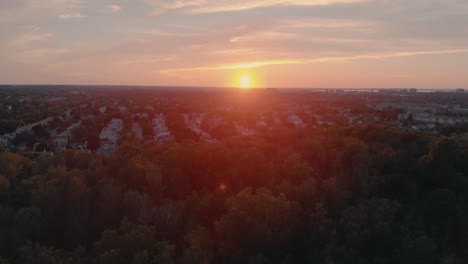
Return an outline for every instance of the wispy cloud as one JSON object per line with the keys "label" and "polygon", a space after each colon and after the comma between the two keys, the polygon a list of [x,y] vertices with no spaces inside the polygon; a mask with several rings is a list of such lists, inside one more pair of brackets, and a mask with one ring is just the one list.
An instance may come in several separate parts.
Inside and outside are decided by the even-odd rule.
{"label": "wispy cloud", "polygon": [[125,65],[144,64],[149,64],[165,62],[173,61],[177,59],[178,58],[170,57],[166,57],[164,58],[154,58],[146,59],[148,58],[140,59],[135,59],[123,60],[118,63]]}
{"label": "wispy cloud", "polygon": [[166,31],[158,29],[141,29],[134,31],[138,34],[140,34],[150,36],[169,37],[181,37],[196,36],[200,36],[200,34],[198,33],[175,32],[171,31]]}
{"label": "wispy cloud", "polygon": [[[87,16],[82,13],[83,6],[84,7],[87,2],[87,0],[44,0],[44,2],[50,2],[51,5],[55,5],[54,7],[58,10],[56,11],[61,11],[61,13],[58,17],[63,20],[72,19],[79,19],[84,18]],[[36,1],[38,0],[33,0]]]}
{"label": "wispy cloud", "polygon": [[436,55],[445,54],[468,53],[468,49],[455,49],[451,50],[416,51],[400,52],[381,54],[358,55],[335,57],[324,57],[305,59],[289,59],[269,60],[249,62],[237,64],[232,64],[213,66],[188,68],[174,69],[162,70],[161,73],[165,74],[177,72],[203,71],[224,70],[246,69],[253,68],[258,68],[267,66],[282,65],[287,65],[308,64],[326,62],[337,62],[357,60],[363,60],[370,59],[374,60],[391,58],[404,57],[423,55]]}
{"label": "wispy cloud", "polygon": [[263,32],[256,32],[231,38],[230,42],[234,43],[245,42],[260,42],[264,41],[283,40],[289,40],[301,38],[299,35],[291,33],[275,31],[267,31]]}
{"label": "wispy cloud", "polygon": [[107,6],[106,7],[107,11],[111,13],[118,13],[122,11],[122,7],[120,5],[112,4]]}
{"label": "wispy cloud", "polygon": [[[385,78],[409,71],[414,76],[405,81],[405,85],[418,85],[406,81],[416,80],[421,84],[466,85],[468,78],[464,70],[468,65],[468,28],[468,1],[463,0],[203,0],[0,0],[0,82],[9,81],[13,78],[35,80],[26,73],[25,68],[35,76],[41,70],[45,81],[78,80],[67,76],[67,72],[79,72],[83,69],[96,73],[93,79],[77,79],[88,81],[107,81],[106,76],[116,75],[129,82],[152,84],[214,84],[229,77],[242,68],[261,68],[269,83],[285,86],[307,85],[315,83],[313,73],[324,73],[321,77],[332,85],[348,82],[352,85],[368,84],[372,81],[377,85],[388,85]],[[347,74],[348,66],[353,67],[353,75],[336,80],[331,76]],[[154,77],[154,73],[164,69],[175,74]],[[44,66],[59,65],[54,73],[44,72]],[[292,75],[275,74],[284,70]],[[149,14],[163,14],[157,18]],[[302,65],[292,67],[274,65]],[[11,77],[13,72],[20,77]]]}
{"label": "wispy cloud", "polygon": [[66,49],[35,49],[33,50],[25,51],[24,54],[30,55],[33,57],[41,57],[55,55],[61,55],[66,53],[70,51]]}
{"label": "wispy cloud", "polygon": [[0,3],[0,27],[4,25],[30,25],[36,23],[38,23],[51,18],[59,18],[63,19],[78,18],[84,17],[82,9],[89,0],[2,0]]}
{"label": "wispy cloud", "polygon": [[80,13],[65,13],[67,14],[63,14],[59,15],[59,18],[64,20],[73,19],[80,19],[86,17],[86,16]]}
{"label": "wispy cloud", "polygon": [[147,0],[148,3],[156,7],[154,11],[150,14],[155,15],[159,15],[168,11],[178,9],[186,9],[186,13],[201,14],[208,13],[229,12],[240,11],[260,8],[278,6],[321,6],[337,4],[344,4],[364,2],[369,0],[174,0],[176,1]]}
{"label": "wispy cloud", "polygon": [[189,11],[191,13],[207,13],[228,12],[239,11],[259,8],[277,6],[320,6],[337,4],[356,3],[363,2],[367,0],[260,0],[256,1],[248,0],[216,0],[200,6]]}
{"label": "wispy cloud", "polygon": [[349,20],[339,19],[297,19],[291,18],[289,19],[282,19],[279,26],[282,28],[309,29],[344,29],[342,28],[350,29],[348,28],[357,29],[363,29],[370,28],[373,26],[367,22]]}
{"label": "wispy cloud", "polygon": [[69,52],[70,51],[66,49],[44,48],[36,48],[38,49],[22,50],[11,55],[13,60],[24,64],[41,63],[47,65],[48,61],[53,60]]}
{"label": "wispy cloud", "polygon": [[206,52],[206,54],[214,55],[229,56],[247,55],[256,54],[262,53],[262,51],[253,49],[229,49],[227,50],[221,50]]}
{"label": "wispy cloud", "polygon": [[33,33],[28,33],[23,35],[22,35],[13,41],[13,44],[16,46],[23,46],[29,44],[33,42],[44,41],[52,38],[56,35],[52,33],[45,33],[41,34]]}
{"label": "wispy cloud", "polygon": [[155,8],[151,13],[152,16],[156,16],[171,10],[197,6],[201,6],[207,3],[207,0],[177,0],[173,1],[147,0],[147,2],[151,5],[155,6]]}

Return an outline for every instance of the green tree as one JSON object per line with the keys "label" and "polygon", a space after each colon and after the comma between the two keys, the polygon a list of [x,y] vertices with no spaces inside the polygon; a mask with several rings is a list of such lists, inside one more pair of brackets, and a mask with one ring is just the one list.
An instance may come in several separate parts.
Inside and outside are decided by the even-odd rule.
{"label": "green tree", "polygon": [[184,239],[187,245],[186,249],[184,251],[183,259],[183,263],[198,264],[208,264],[213,262],[214,246],[215,246],[214,242],[211,238],[208,230],[202,227],[198,227],[187,234]]}
{"label": "green tree", "polygon": [[235,248],[240,249],[243,253],[248,255],[260,252],[274,255],[282,252],[288,248],[295,237],[298,221],[299,206],[296,202],[290,201],[282,194],[277,196],[273,195],[268,189],[261,189],[254,192],[251,188],[247,188],[234,196],[226,200],[226,206],[227,212],[216,222],[216,228],[219,236],[228,244],[232,243]]}
{"label": "green tree", "polygon": [[166,243],[156,240],[156,232],[154,227],[150,226],[132,224],[125,218],[118,229],[112,230],[107,230],[103,232],[100,240],[96,242],[94,247],[97,254],[99,254],[103,259],[103,255],[107,259],[117,259],[122,263],[132,263],[135,259],[135,263],[142,263],[144,256],[142,252],[146,250],[149,255],[148,260],[151,261],[146,263],[171,263],[169,262],[154,262],[162,259],[168,261],[172,261],[172,247]]}

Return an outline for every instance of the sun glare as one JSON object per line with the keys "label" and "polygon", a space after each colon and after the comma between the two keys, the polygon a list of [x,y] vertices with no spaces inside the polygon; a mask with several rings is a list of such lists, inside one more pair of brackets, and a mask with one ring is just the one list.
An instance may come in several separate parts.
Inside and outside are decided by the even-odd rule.
{"label": "sun glare", "polygon": [[240,86],[243,88],[249,88],[251,85],[251,81],[250,77],[246,76],[243,76],[240,80]]}

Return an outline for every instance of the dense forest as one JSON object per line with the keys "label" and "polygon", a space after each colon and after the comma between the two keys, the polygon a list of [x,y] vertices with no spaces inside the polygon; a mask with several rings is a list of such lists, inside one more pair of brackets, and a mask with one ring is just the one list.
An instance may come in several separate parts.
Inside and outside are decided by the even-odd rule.
{"label": "dense forest", "polygon": [[106,156],[74,151],[57,152],[53,155],[38,155],[22,156],[8,152],[0,153],[0,263],[63,263],[67,264],[90,263],[384,263],[468,263],[468,141],[459,137],[444,137],[406,132],[385,126],[358,127],[333,127],[276,130],[250,137],[234,138],[218,143],[192,142],[145,145],[135,140],[126,139],[115,154]]}

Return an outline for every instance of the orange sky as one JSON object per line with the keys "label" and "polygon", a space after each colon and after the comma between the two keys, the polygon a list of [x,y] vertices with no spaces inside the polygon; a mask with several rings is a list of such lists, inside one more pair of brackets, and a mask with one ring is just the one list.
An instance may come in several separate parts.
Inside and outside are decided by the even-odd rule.
{"label": "orange sky", "polygon": [[19,0],[0,2],[0,84],[94,84],[200,86],[239,86],[241,77],[248,76],[253,87],[360,88],[394,88],[405,87],[428,88],[464,88],[468,82],[468,28],[468,1],[453,0],[251,0],[63,0]]}

